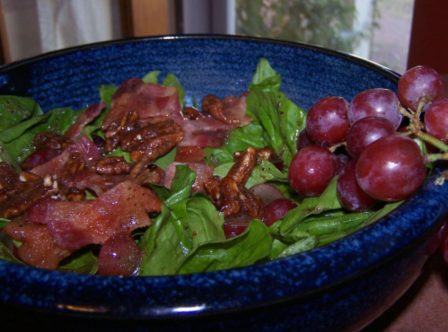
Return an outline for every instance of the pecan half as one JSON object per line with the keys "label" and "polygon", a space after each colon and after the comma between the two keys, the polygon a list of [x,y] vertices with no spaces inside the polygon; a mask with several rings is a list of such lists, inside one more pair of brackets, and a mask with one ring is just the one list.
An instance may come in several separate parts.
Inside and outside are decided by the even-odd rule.
{"label": "pecan half", "polygon": [[119,175],[128,174],[131,168],[130,164],[127,163],[123,157],[113,156],[109,156],[111,157],[106,157],[101,159],[96,162],[95,169],[97,173],[102,175],[106,174],[113,175]]}
{"label": "pecan half", "polygon": [[224,215],[226,217],[235,216],[239,214],[245,214],[252,218],[260,217],[262,206],[262,200],[245,188],[246,183],[258,161],[262,160],[270,155],[266,149],[256,150],[250,147],[246,151],[236,154],[234,164],[225,177],[220,180],[214,177],[204,183],[205,190]]}

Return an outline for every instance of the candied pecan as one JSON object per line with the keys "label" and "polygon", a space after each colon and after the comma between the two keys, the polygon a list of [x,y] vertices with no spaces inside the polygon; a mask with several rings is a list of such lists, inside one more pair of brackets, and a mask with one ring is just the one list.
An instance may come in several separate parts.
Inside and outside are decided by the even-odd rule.
{"label": "candied pecan", "polygon": [[165,172],[161,168],[154,164],[150,164],[145,167],[136,166],[140,163],[137,163],[135,167],[131,170],[131,176],[134,177],[136,183],[143,185],[148,184],[160,184],[164,178]]}
{"label": "candied pecan", "polygon": [[251,122],[251,118],[246,115],[246,95],[238,96],[227,96],[222,100],[215,96],[211,95],[208,95],[203,98],[202,103],[202,111],[211,115],[215,119],[230,125],[243,126]]}
{"label": "candied pecan", "polygon": [[223,113],[224,109],[224,104],[222,100],[216,96],[212,95],[208,95],[203,98],[202,103],[202,111],[211,115],[218,120],[219,120],[223,121],[224,115]]}
{"label": "candied pecan", "polygon": [[12,195],[8,195],[7,199],[1,202],[0,207],[0,217],[8,218],[12,218],[20,215],[31,206],[36,202],[42,198],[51,195],[58,190],[53,187],[45,187],[41,178],[38,181],[18,182],[18,186],[21,186]]}
{"label": "candied pecan", "polygon": [[[253,194],[244,187],[257,162],[258,151],[252,148],[248,148],[245,152],[235,154],[235,163],[224,178],[220,180],[215,177],[205,182],[204,185],[206,191],[214,202],[220,209],[226,217],[233,216],[240,214],[245,214],[253,218],[257,217],[261,214],[262,202],[257,196]],[[264,151],[261,155],[265,153]]]}
{"label": "candied pecan", "polygon": [[251,174],[256,164],[257,160],[257,150],[250,147],[243,153],[237,152],[235,155],[235,163],[229,171],[227,177],[231,178],[239,185],[244,185]]}
{"label": "candied pecan", "polygon": [[131,168],[130,164],[127,163],[123,157],[113,156],[103,158],[96,162],[95,169],[98,174],[108,174],[117,175],[128,174]]}
{"label": "candied pecan", "polygon": [[186,117],[187,118],[191,120],[195,120],[201,117],[202,116],[200,112],[195,108],[191,107],[185,107],[184,110],[184,114]]}
{"label": "candied pecan", "polygon": [[125,114],[120,120],[120,122],[113,122],[109,124],[107,128],[103,128],[106,132],[106,143],[105,147],[106,151],[111,151],[120,143],[121,137],[124,134],[133,131],[137,127],[138,119],[138,113],[135,111],[130,111],[125,113]]}
{"label": "candied pecan", "polygon": [[150,162],[167,153],[179,143],[183,140],[183,130],[177,123],[170,119],[168,119],[155,123],[148,123],[145,127],[133,130],[122,135],[120,142],[120,147],[125,151],[131,151],[134,159],[136,154],[135,151],[138,151],[140,158],[136,160],[142,159],[146,162]]}

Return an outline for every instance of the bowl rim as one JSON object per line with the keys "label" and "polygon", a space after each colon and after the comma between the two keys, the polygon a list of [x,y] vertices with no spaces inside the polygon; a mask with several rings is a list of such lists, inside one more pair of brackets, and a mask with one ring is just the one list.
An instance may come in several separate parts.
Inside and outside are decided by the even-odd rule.
{"label": "bowl rim", "polygon": [[[135,277],[124,278],[120,277],[81,275],[58,271],[51,271],[24,266],[0,260],[0,280],[5,280],[7,274],[17,277],[16,287],[21,282],[25,282],[28,290],[35,291],[40,283],[35,284],[37,280],[55,287],[92,287],[99,290],[106,285],[120,290],[134,288],[138,289],[163,285],[166,290],[176,286],[193,293],[195,285],[201,280],[210,284],[210,289],[217,289],[226,285],[243,281],[250,282],[252,276],[264,276],[268,279],[251,281],[257,282],[275,281],[275,274],[271,270],[282,270],[285,274],[284,278],[294,278],[302,274],[296,268],[301,267],[315,272],[314,264],[330,259],[341,267],[342,255],[347,258],[353,257],[355,248],[367,250],[367,244],[379,239],[379,234],[389,228],[394,231],[398,219],[402,226],[420,221],[424,215],[427,222],[421,223],[416,236],[408,241],[398,243],[397,235],[389,234],[391,246],[375,246],[379,251],[367,259],[355,261],[347,271],[335,271],[328,262],[323,264],[331,270],[322,280],[295,285],[293,291],[286,292],[280,289],[273,295],[266,297],[250,293],[244,301],[232,299],[224,303],[197,303],[192,305],[192,310],[181,311],[182,303],[163,306],[148,305],[139,312],[131,312],[126,308],[110,308],[106,302],[103,306],[96,304],[90,307],[87,302],[76,305],[60,303],[52,295],[44,300],[31,300],[31,307],[53,312],[102,316],[113,315],[123,318],[138,318],[153,319],[168,318],[182,314],[197,316],[252,308],[309,296],[350,281],[378,268],[427,240],[441,225],[440,216],[447,213],[448,207],[441,208],[442,196],[448,193],[447,185],[436,188],[431,178],[418,193],[403,204],[397,209],[380,220],[342,239],[311,251],[247,267],[188,275]],[[295,48],[302,48],[346,60],[380,73],[388,79],[397,82],[399,74],[377,63],[346,53],[309,44],[265,38],[230,35],[192,34],[188,35],[167,35],[147,37],[137,37],[98,42],[54,51],[35,56],[0,67],[0,75],[20,67],[75,52],[85,52],[121,44],[155,42],[167,40],[181,42],[187,40],[229,40],[233,41],[275,44]],[[0,302],[19,305],[25,307],[30,306],[29,297],[11,299],[0,290]],[[433,211],[428,211],[417,204],[422,199],[431,200]],[[413,212],[404,218],[402,213],[406,210]],[[328,282],[332,276],[339,276],[336,281]]]}

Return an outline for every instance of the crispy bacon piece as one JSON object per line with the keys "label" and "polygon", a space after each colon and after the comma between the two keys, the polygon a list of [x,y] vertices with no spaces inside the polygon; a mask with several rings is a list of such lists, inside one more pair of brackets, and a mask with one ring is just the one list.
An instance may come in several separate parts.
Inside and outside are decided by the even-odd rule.
{"label": "crispy bacon piece", "polygon": [[98,149],[94,143],[87,138],[88,137],[82,136],[77,142],[73,143],[66,148],[62,153],[55,157],[45,163],[31,169],[30,172],[39,175],[43,177],[49,174],[57,176],[62,168],[63,165],[67,163],[70,159],[72,154],[77,153],[81,155],[83,160],[87,163],[91,163],[92,162],[100,157],[100,153]]}
{"label": "crispy bacon piece", "polygon": [[115,93],[113,97],[111,108],[104,121],[102,127],[107,133],[119,127],[122,120],[128,112],[132,110],[136,112],[140,123],[144,125],[150,122],[155,122],[169,118],[175,120],[182,120],[181,107],[175,87],[166,87],[156,84],[144,83],[141,79],[133,78],[123,82]]}
{"label": "crispy bacon piece", "polygon": [[108,275],[131,276],[136,274],[139,268],[142,256],[142,252],[128,232],[122,232],[114,235],[106,241],[100,250],[98,258],[98,273],[101,275]]}
{"label": "crispy bacon piece", "polygon": [[73,251],[89,244],[102,244],[118,232],[130,232],[138,228],[149,226],[151,222],[147,213],[160,212],[160,200],[152,191],[131,181],[123,181],[94,200],[76,202],[48,200],[29,209],[27,213],[28,220],[33,223],[46,224],[58,246]]}
{"label": "crispy bacon piece", "polygon": [[184,133],[184,137],[178,146],[196,146],[200,148],[211,147],[218,147],[224,144],[228,133],[232,126],[217,120],[211,117],[202,117],[195,120],[185,120],[181,123]]}
{"label": "crispy bacon piece", "polygon": [[76,140],[82,136],[82,131],[86,125],[93,121],[97,117],[98,117],[101,112],[106,106],[103,102],[99,102],[101,103],[91,105],[83,112],[79,115],[76,121],[67,131],[64,136],[72,140]]}
{"label": "crispy bacon piece", "polygon": [[209,114],[216,119],[223,122],[237,127],[241,127],[246,125],[251,122],[251,118],[246,115],[246,95],[244,94],[238,97],[236,96],[227,96],[222,100],[217,97],[212,95],[208,95],[203,98],[202,105],[202,111]]}
{"label": "crispy bacon piece", "polygon": [[45,163],[49,161],[62,153],[68,146],[72,144],[71,140],[61,135],[51,132],[43,132],[38,134],[37,134],[33,140],[33,143],[36,148],[36,150],[29,155],[21,164],[21,168],[25,170],[29,170]]}
{"label": "crispy bacon piece", "polygon": [[17,219],[5,225],[4,232],[16,240],[21,242],[21,246],[16,249],[16,256],[24,262],[35,267],[50,269],[56,269],[61,261],[70,255],[70,251],[57,245],[52,235],[47,227],[43,225],[27,222],[21,219]]}
{"label": "crispy bacon piece", "polygon": [[176,152],[175,161],[180,162],[203,162],[205,157],[204,153],[204,149],[196,146],[178,146]]}

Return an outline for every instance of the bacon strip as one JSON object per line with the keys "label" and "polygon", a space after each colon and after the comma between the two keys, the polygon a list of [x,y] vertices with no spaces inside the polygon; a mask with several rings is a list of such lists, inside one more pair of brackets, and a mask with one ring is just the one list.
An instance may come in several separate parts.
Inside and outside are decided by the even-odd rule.
{"label": "bacon strip", "polygon": [[76,202],[48,200],[29,209],[27,217],[30,222],[42,224],[46,224],[59,247],[73,251],[89,244],[102,244],[114,234],[121,231],[130,232],[138,228],[149,226],[151,222],[147,213],[160,212],[160,200],[152,191],[130,181],[123,181],[94,200]]}

